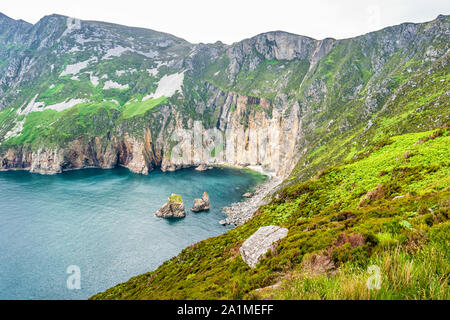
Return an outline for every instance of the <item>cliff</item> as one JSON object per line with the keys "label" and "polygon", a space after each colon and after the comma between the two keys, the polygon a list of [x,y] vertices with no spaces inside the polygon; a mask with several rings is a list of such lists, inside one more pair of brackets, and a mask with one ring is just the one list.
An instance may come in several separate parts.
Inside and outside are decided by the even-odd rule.
{"label": "cliff", "polygon": [[[159,32],[52,15],[43,18],[35,26],[2,16],[0,55],[4,61],[0,66],[0,170],[23,169],[41,173],[57,173],[65,170],[91,167],[110,168],[116,166],[125,166],[134,172],[146,174],[159,166],[163,170],[174,170],[192,166],[217,164],[257,167],[270,175],[306,179],[317,171],[367,149],[382,136],[432,129],[443,125],[449,120],[448,103],[449,17],[443,16],[424,24],[402,24],[352,39],[338,40],[332,39],[318,40],[278,31],[262,34],[229,46],[219,43],[194,45],[173,36]],[[422,90],[430,93],[416,106],[412,101]]]}
{"label": "cliff", "polygon": [[92,297],[92,299],[292,299],[368,300],[401,299],[409,300],[448,299],[449,223],[449,165],[450,139],[448,127],[437,130],[396,136],[355,159],[327,169],[309,180],[283,187],[252,219],[222,235],[204,240],[189,247],[154,270],[132,278]]}

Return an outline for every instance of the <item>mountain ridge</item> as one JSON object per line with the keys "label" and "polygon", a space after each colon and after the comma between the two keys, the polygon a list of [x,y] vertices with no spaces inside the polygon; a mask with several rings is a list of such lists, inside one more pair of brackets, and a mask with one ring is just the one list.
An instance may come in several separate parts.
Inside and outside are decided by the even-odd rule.
{"label": "mountain ridge", "polygon": [[[61,15],[51,15],[42,19],[31,28],[26,27],[23,34],[17,30],[5,38],[3,27],[3,44],[1,48],[0,109],[15,110],[16,115],[3,111],[5,118],[0,128],[0,157],[3,169],[18,167],[41,173],[53,173],[81,167],[80,158],[91,166],[106,166],[124,165],[137,172],[146,173],[159,166],[168,170],[202,164],[257,165],[276,175],[287,176],[298,160],[305,157],[297,150],[314,145],[307,137],[324,119],[338,135],[341,129],[355,127],[343,118],[337,120],[333,110],[345,106],[360,118],[354,124],[370,120],[401,83],[423,68],[421,60],[429,64],[438,59],[445,59],[448,49],[448,17],[443,16],[426,24],[405,24],[347,40],[318,40],[283,32],[264,33],[229,46],[221,43],[195,45],[173,36],[154,31],[98,22],[84,22],[68,25],[74,21]],[[200,121],[205,129],[216,128],[238,139],[240,129],[244,131],[244,139],[250,139],[243,156],[236,148],[233,156],[227,160],[207,159],[199,154],[176,165],[169,158],[172,147],[165,141],[175,128],[192,130],[194,121]],[[87,103],[92,105],[88,117],[95,117],[96,112],[105,112],[102,137],[98,136],[98,128],[85,129],[57,128],[65,134],[41,135],[41,130],[26,119],[39,117],[37,112],[56,110],[50,131],[63,124],[61,117],[69,117],[69,110],[86,107]],[[142,129],[125,132],[122,114],[138,114],[141,109],[148,122],[132,117]],[[96,152],[66,148],[67,143],[78,144],[78,136],[84,136],[83,148],[91,148],[95,138],[109,145]],[[315,115],[317,108],[324,110],[322,120]],[[170,121],[162,132],[158,121]],[[133,142],[120,142],[126,132]],[[151,139],[151,144],[146,146],[142,131]],[[58,164],[50,160],[50,154],[58,154]],[[261,147],[264,154],[256,156],[253,151]],[[274,156],[275,145],[280,145],[279,155]],[[276,134],[281,134],[280,141],[274,142]],[[267,132],[256,133],[255,128],[261,128]],[[70,121],[77,123],[80,114]],[[117,142],[109,141],[112,135]],[[296,128],[292,134],[289,126]]]}
{"label": "mountain ridge", "polygon": [[[448,18],[450,15],[440,14],[434,19],[429,21],[421,22],[404,22],[380,28],[380,29],[372,31],[352,37],[342,38],[326,37],[322,39],[317,39],[310,36],[305,35],[288,31],[280,30],[282,29],[261,32],[254,35],[232,43],[230,44],[225,44],[228,46],[262,35],[274,33],[283,33],[288,34],[293,36],[297,36],[307,38],[314,40],[321,41],[329,39],[334,40],[345,40],[357,38],[369,34],[379,32],[383,30],[406,25],[415,25],[426,24],[431,21]],[[33,24],[22,19],[15,19],[10,17],[4,13],[0,12],[0,18],[5,18],[11,21],[22,22],[32,26],[38,24],[42,20],[46,18],[54,17],[68,19],[66,18],[70,18],[89,23],[98,23],[117,26],[130,28],[135,29],[147,30],[164,34],[181,39],[194,45],[197,44],[214,44],[218,42],[223,42],[219,39],[214,42],[191,42],[187,40],[169,33],[164,32],[149,28],[143,27],[130,26],[123,24],[119,24],[112,22],[106,22],[98,20],[86,20],[55,13],[46,15]]]}

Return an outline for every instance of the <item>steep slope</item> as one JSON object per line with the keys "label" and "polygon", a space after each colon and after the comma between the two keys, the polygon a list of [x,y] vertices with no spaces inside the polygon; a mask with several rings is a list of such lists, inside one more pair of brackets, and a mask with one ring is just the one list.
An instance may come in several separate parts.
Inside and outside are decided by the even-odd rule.
{"label": "steep slope", "polygon": [[[449,18],[440,15],[437,20],[424,24],[406,23],[352,39],[340,40],[327,39],[320,41],[279,32],[264,34],[235,45],[222,55],[206,74],[206,79],[225,89],[249,95],[263,96],[276,101],[284,98],[286,107],[298,106],[301,125],[300,136],[296,147],[298,160],[293,176],[309,177],[317,170],[352,156],[388,135],[431,129],[444,124],[449,120],[449,65]],[[425,92],[427,96],[417,102],[416,98]]]}
{"label": "steep slope", "polygon": [[[32,25],[2,17],[10,31],[2,30],[2,64],[0,110],[0,169],[22,169],[43,173],[54,173],[76,168],[125,166],[136,172],[147,173],[156,167],[172,170],[203,163],[261,167],[270,174],[287,177],[295,166],[292,178],[306,179],[319,169],[362,151],[385,135],[432,129],[448,122],[448,70],[449,18],[444,15],[426,24],[404,24],[352,39],[341,40],[327,39],[321,41],[282,32],[271,32],[228,46],[221,43],[194,45],[173,36],[153,31],[97,22],[75,20],[53,14]],[[433,90],[434,94],[415,107],[410,97],[404,97],[412,88],[419,94],[421,90]],[[414,117],[421,120],[412,126]],[[385,125],[394,120],[395,125]]]}
{"label": "steep slope", "polygon": [[[244,299],[253,298],[328,299],[449,299],[449,226],[450,144],[449,129],[393,136],[357,159],[328,169],[308,181],[283,188],[269,204],[260,208],[257,215],[247,223],[221,236],[208,239],[187,248],[154,271],[137,277],[93,297],[95,299]],[[239,252],[241,244],[259,228],[268,225],[277,225],[289,229],[287,237],[279,241],[276,249],[268,252],[254,270],[245,264]],[[365,271],[371,264],[380,267],[382,290],[367,290],[366,283],[371,274]]]}

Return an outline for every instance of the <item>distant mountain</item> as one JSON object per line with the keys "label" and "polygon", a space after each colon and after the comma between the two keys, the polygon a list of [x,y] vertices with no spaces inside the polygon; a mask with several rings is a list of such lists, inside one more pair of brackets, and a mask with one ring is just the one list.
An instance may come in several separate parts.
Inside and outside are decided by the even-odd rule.
{"label": "distant mountain", "polygon": [[[448,82],[449,16],[439,16],[436,20],[422,24],[406,23],[351,39],[340,40],[330,39],[319,40],[279,31],[261,34],[229,46],[219,42],[212,44],[191,44],[184,40],[162,32],[93,21],[82,21],[58,15],[46,16],[34,25],[0,15],[0,168],[20,168],[43,173],[54,173],[73,168],[126,166],[136,172],[146,173],[157,167],[169,170],[205,163],[262,166],[266,172],[286,177],[295,166],[295,176],[309,176],[320,167],[333,163],[368,147],[379,136],[434,128],[448,121]],[[210,158],[193,149],[193,157],[175,162],[171,159],[173,144],[168,139],[175,128],[192,129],[199,120],[204,129],[218,128],[225,136],[222,150],[229,151],[226,159]],[[429,93],[417,104],[417,90],[425,90]]]}

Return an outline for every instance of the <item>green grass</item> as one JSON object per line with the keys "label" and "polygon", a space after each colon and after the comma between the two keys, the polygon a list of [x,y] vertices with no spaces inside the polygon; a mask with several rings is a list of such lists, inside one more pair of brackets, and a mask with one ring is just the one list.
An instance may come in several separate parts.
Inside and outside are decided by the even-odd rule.
{"label": "green grass", "polygon": [[[37,112],[33,112],[21,118],[25,118],[24,128],[19,136],[11,138],[3,143],[4,147],[13,146],[27,145],[35,149],[43,145],[48,146],[60,146],[72,140],[82,137],[101,137],[109,132],[113,132],[117,124],[124,120],[136,117],[142,117],[148,112],[160,105],[168,102],[167,98],[162,97],[157,99],[151,99],[144,102],[133,102],[123,107],[117,105],[113,102],[104,101],[100,102],[92,102],[82,103],[71,108],[59,112],[50,109]],[[6,121],[16,118],[13,109],[5,109],[0,114],[0,124]],[[135,130],[139,130],[138,124],[135,124]],[[18,118],[15,120],[23,120]]]}
{"label": "green grass", "polygon": [[177,204],[182,204],[183,202],[181,195],[173,194],[169,197],[169,201]]}
{"label": "green grass", "polygon": [[33,112],[27,115],[25,121],[24,126],[20,135],[16,137],[10,138],[4,145],[22,145],[33,142],[41,137],[49,135],[53,130],[50,125],[51,124],[58,119],[58,112],[50,109],[51,110],[45,110],[41,112]]}
{"label": "green grass", "polygon": [[[133,278],[93,297],[95,299],[249,299],[269,297],[299,299],[303,298],[332,299],[346,298],[361,299],[448,299],[448,278],[449,272],[448,246],[450,234],[448,230],[449,190],[449,145],[448,129],[442,129],[438,135],[432,131],[418,134],[408,134],[392,138],[392,142],[383,144],[355,160],[323,171],[312,179],[283,188],[269,204],[260,208],[256,216],[245,224],[230,231],[223,235],[205,240],[185,249],[177,256],[167,261],[154,271]],[[289,229],[288,236],[280,241],[275,251],[266,255],[255,269],[250,269],[240,257],[239,246],[260,227],[266,225],[279,225]],[[333,271],[310,276],[305,268],[312,255],[329,255],[334,267]],[[365,285],[368,276],[366,270],[372,264],[379,265],[382,271],[382,291],[368,291]],[[353,235],[365,240],[363,244],[352,247],[349,243],[339,244],[339,240]],[[379,186],[382,191],[374,199],[361,203],[367,192]],[[268,287],[281,281],[282,285],[279,290]],[[406,152],[416,152],[413,156],[403,157]],[[398,194],[405,197],[393,199]],[[433,259],[427,259],[432,253]]]}
{"label": "green grass", "polygon": [[164,97],[159,97],[161,98],[154,99],[150,99],[143,102],[132,102],[126,105],[125,106],[123,112],[123,118],[126,119],[133,118],[131,117],[141,116],[157,107],[159,105],[168,103],[168,99]]}
{"label": "green grass", "polygon": [[110,130],[114,130],[115,120],[120,115],[120,111],[117,105],[111,102],[104,102],[100,103],[90,102],[88,103],[82,103],[71,108],[59,112],[55,110],[49,109],[38,112],[32,112],[24,117],[25,121],[21,134],[19,136],[11,138],[3,143],[4,147],[15,146],[29,146],[33,149],[37,149],[43,145],[48,147],[53,146],[60,146],[79,137],[89,136],[100,137]]}
{"label": "green grass", "polygon": [[[278,289],[268,290],[257,298],[300,300],[367,300],[372,299],[395,300],[399,299],[408,300],[448,300],[450,296],[450,290],[448,286],[450,271],[448,262],[450,257],[447,249],[426,244],[417,254],[410,254],[400,247],[375,254],[370,260],[368,264],[380,267],[380,289],[368,289],[367,282],[372,275],[368,273],[367,269],[348,264],[339,269],[337,273],[332,275],[326,274],[314,274],[302,272],[293,273],[288,281],[284,281]],[[446,223],[447,229],[450,225]]]}
{"label": "green grass", "polygon": [[15,110],[12,108],[7,108],[5,109],[0,111],[0,127],[3,124],[6,119],[12,115]]}

